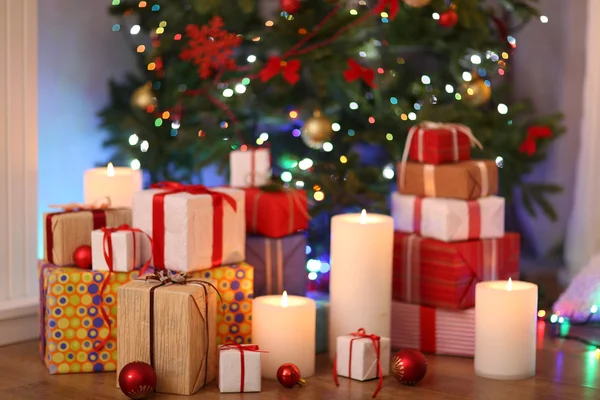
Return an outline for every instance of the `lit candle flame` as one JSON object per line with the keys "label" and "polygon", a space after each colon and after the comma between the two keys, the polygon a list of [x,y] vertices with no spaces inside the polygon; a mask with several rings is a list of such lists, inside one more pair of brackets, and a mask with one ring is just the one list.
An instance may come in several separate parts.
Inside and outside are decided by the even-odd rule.
{"label": "lit candle flame", "polygon": [[281,305],[283,308],[287,308],[288,304],[288,298],[287,291],[284,291],[282,295],[281,301]]}
{"label": "lit candle flame", "polygon": [[507,290],[510,291],[512,290],[512,280],[510,277],[507,283]]}
{"label": "lit candle flame", "polygon": [[114,171],[114,167],[112,163],[113,162],[109,162],[107,166],[106,173],[107,171],[107,176],[112,177],[113,177],[115,173]]}
{"label": "lit candle flame", "polygon": [[365,224],[367,221],[367,213],[365,209],[363,209],[360,216],[360,224]]}

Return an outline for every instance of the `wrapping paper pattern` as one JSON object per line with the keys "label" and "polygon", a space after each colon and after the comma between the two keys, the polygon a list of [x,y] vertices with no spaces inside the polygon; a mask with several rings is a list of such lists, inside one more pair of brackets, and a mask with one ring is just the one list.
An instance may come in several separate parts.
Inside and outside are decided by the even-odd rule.
{"label": "wrapping paper pattern", "polygon": [[246,254],[248,263],[254,266],[254,290],[255,296],[274,294],[281,294],[285,290],[291,295],[304,296],[306,291],[306,237],[304,233],[297,234],[278,239],[273,239],[260,236],[248,236],[246,240]]}
{"label": "wrapping paper pattern", "polygon": [[251,344],[251,336],[252,300],[254,297],[253,291],[254,283],[254,267],[249,264],[244,262],[239,264],[214,268],[189,274],[190,279],[197,279],[212,280],[216,282],[216,286],[223,300],[217,318],[217,344],[223,344],[229,341],[234,341],[240,344]]}
{"label": "wrapping paper pattern", "polygon": [[392,328],[391,341],[393,349],[408,348],[416,348],[423,352],[443,355],[466,356],[474,356],[475,336],[475,309],[471,308],[464,310],[445,310],[398,302],[394,301],[392,305]]}
{"label": "wrapping paper pattern", "polygon": [[269,183],[271,176],[271,156],[269,148],[261,148],[253,149],[252,148],[244,151],[240,150],[230,152],[230,186],[239,188],[254,187],[265,185]]}
{"label": "wrapping paper pattern", "polygon": [[[140,276],[138,270],[127,273],[113,273],[103,295],[99,293],[107,273],[93,271],[70,267],[60,267],[42,263],[38,268],[40,284],[40,311],[41,343],[40,348],[42,359],[51,374],[115,371],[117,362],[117,291],[120,286]],[[111,327],[107,326],[98,308],[104,297],[104,307],[111,321]],[[93,348],[110,333],[110,338],[104,347],[98,351]]]}
{"label": "wrapping paper pattern", "polygon": [[471,144],[468,136],[460,132],[453,132],[448,129],[431,129],[423,128],[418,130],[417,134],[411,143],[409,153],[409,158],[416,162],[431,164],[439,164],[458,161],[469,160],[471,157]]}
{"label": "wrapping paper pattern", "polygon": [[307,197],[306,192],[302,190],[287,190],[275,192],[265,191],[257,188],[245,189],[246,197],[246,228],[248,233],[262,235],[273,238],[279,238],[304,230],[308,229],[309,219]]}
{"label": "wrapping paper pattern", "polygon": [[475,239],[487,239],[500,238],[504,236],[504,228],[505,202],[504,198],[493,196],[468,201],[455,199],[433,198],[424,198],[396,193],[392,193],[392,215],[394,219],[395,229],[402,232],[413,233],[447,242]]}
{"label": "wrapping paper pattern", "polygon": [[519,274],[520,235],[516,233],[507,233],[503,238],[497,239],[475,240],[449,243],[398,232],[394,233],[393,285],[393,300],[426,306],[453,309],[463,309],[473,307],[475,300],[475,286],[479,281],[517,279]]}

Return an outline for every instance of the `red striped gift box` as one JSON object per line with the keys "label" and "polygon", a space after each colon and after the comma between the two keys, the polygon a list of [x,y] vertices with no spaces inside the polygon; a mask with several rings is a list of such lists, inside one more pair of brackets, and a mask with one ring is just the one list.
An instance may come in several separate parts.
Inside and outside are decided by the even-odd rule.
{"label": "red striped gift box", "polygon": [[414,348],[426,353],[470,357],[474,355],[475,333],[475,312],[474,308],[459,311],[439,309],[393,301],[392,306],[392,326],[391,341],[393,349],[408,348]]}
{"label": "red striped gift box", "polygon": [[410,129],[407,141],[407,147],[409,151],[408,157],[412,160],[416,162],[431,164],[438,164],[462,161],[471,159],[471,145],[474,144],[481,146],[472,135],[471,131],[468,127],[457,124],[444,124],[428,122],[423,122],[422,124],[415,126]]}

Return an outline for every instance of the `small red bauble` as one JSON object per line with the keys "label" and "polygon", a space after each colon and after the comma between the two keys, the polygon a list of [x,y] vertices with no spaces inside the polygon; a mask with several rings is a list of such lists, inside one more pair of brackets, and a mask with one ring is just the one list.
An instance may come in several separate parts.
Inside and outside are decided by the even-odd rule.
{"label": "small red bauble", "polygon": [[392,371],[395,378],[401,383],[407,385],[414,385],[418,382],[423,379],[427,371],[427,360],[421,352],[415,349],[403,349],[395,354],[392,361]]}
{"label": "small red bauble", "polygon": [[92,269],[92,251],[91,246],[87,245],[82,245],[77,247],[73,253],[73,260],[76,266],[83,269]]}
{"label": "small red bauble", "polygon": [[449,9],[441,14],[438,21],[439,25],[446,28],[451,28],[453,27],[457,24],[458,20],[458,15],[455,10]]}
{"label": "small red bauble", "polygon": [[119,386],[122,392],[127,396],[133,399],[144,399],[155,391],[157,380],[156,374],[152,366],[143,362],[132,362],[125,365],[119,374]]}
{"label": "small red bauble", "polygon": [[304,380],[301,379],[301,374],[299,368],[295,364],[287,363],[280,366],[277,372],[277,379],[281,385],[287,388],[291,388],[298,384],[304,384]]}
{"label": "small red bauble", "polygon": [[280,0],[281,10],[284,12],[291,14],[295,13],[299,11],[301,6],[301,0]]}

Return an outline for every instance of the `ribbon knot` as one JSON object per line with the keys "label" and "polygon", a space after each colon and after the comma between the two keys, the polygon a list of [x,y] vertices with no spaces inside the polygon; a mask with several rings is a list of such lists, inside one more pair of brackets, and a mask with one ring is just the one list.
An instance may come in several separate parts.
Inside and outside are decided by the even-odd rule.
{"label": "ribbon knot", "polygon": [[242,345],[236,342],[230,341],[222,345],[219,349],[219,351],[226,350],[237,349],[240,354],[240,367],[241,371],[240,376],[240,393],[244,393],[245,379],[245,359],[244,352],[255,352],[266,353],[268,351],[260,350],[258,345]]}
{"label": "ribbon knot", "polygon": [[107,209],[111,207],[111,202],[110,197],[105,197],[97,200],[92,203],[76,203],[76,202],[65,204],[51,205],[48,207],[55,209],[60,209],[66,212],[80,211],[103,210]]}
{"label": "ribbon knot", "polygon": [[362,66],[356,61],[352,59],[348,59],[348,68],[344,73],[345,80],[348,82],[352,82],[356,80],[360,79],[371,88],[377,88],[377,86],[374,81],[375,81],[375,72],[371,69],[367,67]]}
{"label": "ribbon knot", "polygon": [[537,150],[537,145],[536,140],[543,138],[549,138],[552,136],[552,132],[550,128],[546,126],[532,126],[528,128],[527,135],[525,139],[519,147],[519,151],[526,154],[530,157],[534,155]]}
{"label": "ribbon knot", "polygon": [[378,15],[382,13],[389,7],[389,11],[388,16],[389,20],[393,20],[397,15],[399,11],[399,0],[379,0],[379,1],[372,10],[373,14]]}
{"label": "ribbon knot", "polygon": [[299,72],[301,67],[301,60],[294,60],[286,61],[279,57],[274,56],[269,58],[266,65],[259,73],[261,79],[263,83],[268,81],[277,75],[281,73],[282,77],[291,85],[295,85],[300,80],[300,76]]}

